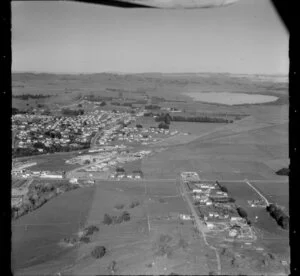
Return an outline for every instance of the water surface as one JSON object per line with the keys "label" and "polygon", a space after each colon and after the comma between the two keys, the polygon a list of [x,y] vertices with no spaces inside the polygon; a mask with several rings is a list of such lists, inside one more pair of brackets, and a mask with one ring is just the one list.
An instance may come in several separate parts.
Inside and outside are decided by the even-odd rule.
{"label": "water surface", "polygon": [[185,92],[187,93],[182,93],[192,98],[196,101],[229,105],[251,104],[255,104],[271,102],[276,101],[279,97],[257,94],[236,93],[228,92]]}

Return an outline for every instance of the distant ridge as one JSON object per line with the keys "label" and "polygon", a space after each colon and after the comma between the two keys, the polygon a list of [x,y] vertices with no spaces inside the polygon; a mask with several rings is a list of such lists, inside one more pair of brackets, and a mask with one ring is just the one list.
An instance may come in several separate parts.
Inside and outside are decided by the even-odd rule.
{"label": "distant ridge", "polygon": [[156,75],[163,76],[170,75],[177,76],[175,75],[182,76],[186,76],[191,75],[196,76],[215,75],[234,76],[247,77],[251,76],[260,77],[277,77],[288,78],[288,74],[251,74],[239,73],[217,72],[184,72],[180,73],[176,72],[141,72],[137,73],[133,72],[116,72],[112,71],[98,72],[55,72],[33,71],[12,71],[12,74],[39,74],[60,75],[97,75],[101,74],[120,75]]}
{"label": "distant ridge", "polygon": [[209,72],[201,72],[169,73],[154,72],[138,73],[113,72],[78,73],[74,73],[62,72],[63,73],[55,72],[48,72],[26,71],[16,71],[11,73],[13,75],[28,74],[40,76],[44,75],[51,76],[125,76],[123,77],[129,76],[133,76],[149,78],[159,78],[163,77],[170,78],[179,77],[177,78],[184,77],[197,77],[210,78],[215,76],[218,77],[241,78],[245,78],[249,80],[258,81],[268,81],[273,82],[288,83],[288,75],[280,74],[236,74],[224,72],[219,73],[219,72],[215,73]]}

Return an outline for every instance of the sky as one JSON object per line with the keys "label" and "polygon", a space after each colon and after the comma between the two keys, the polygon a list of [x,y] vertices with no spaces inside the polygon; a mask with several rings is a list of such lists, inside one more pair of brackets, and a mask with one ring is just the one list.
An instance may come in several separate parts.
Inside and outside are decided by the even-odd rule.
{"label": "sky", "polygon": [[18,2],[12,3],[12,71],[48,72],[57,73],[89,73],[112,72],[133,73],[152,72],[175,73],[198,72],[224,72],[242,74],[288,74],[289,61],[288,56],[288,45],[289,35],[269,0],[241,0],[235,4],[220,8],[189,10],[133,9],[124,9],[90,4],[69,2],[34,1]]}

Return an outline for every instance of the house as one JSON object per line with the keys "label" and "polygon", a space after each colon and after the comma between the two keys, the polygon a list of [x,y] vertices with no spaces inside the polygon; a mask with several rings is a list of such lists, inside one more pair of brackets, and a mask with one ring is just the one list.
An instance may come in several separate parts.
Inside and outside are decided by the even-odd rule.
{"label": "house", "polygon": [[231,217],[230,221],[233,222],[237,222],[243,220],[243,218],[239,217]]}
{"label": "house", "polygon": [[236,229],[231,229],[229,232],[229,236],[232,237],[233,237],[237,236],[238,232]]}
{"label": "house", "polygon": [[185,220],[191,220],[191,216],[189,215],[184,214],[180,214],[180,219]]}
{"label": "house", "polygon": [[213,223],[210,222],[206,222],[206,225],[208,229],[213,229],[215,227]]}
{"label": "house", "polygon": [[73,184],[78,184],[78,179],[76,178],[71,178],[69,182]]}

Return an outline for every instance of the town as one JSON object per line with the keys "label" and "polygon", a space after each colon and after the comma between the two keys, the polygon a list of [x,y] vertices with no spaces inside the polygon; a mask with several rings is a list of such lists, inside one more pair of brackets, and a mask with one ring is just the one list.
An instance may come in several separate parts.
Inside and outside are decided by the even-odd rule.
{"label": "town", "polygon": [[229,197],[227,188],[217,181],[213,183],[201,180],[197,172],[182,172],[181,177],[184,191],[187,195],[187,200],[191,201],[194,209],[196,210],[197,215],[205,226],[207,230],[214,232],[222,232],[226,233],[224,237],[226,240],[250,242],[257,240],[255,234],[251,227],[251,223],[247,217],[247,213],[242,208],[237,206],[233,198]]}

